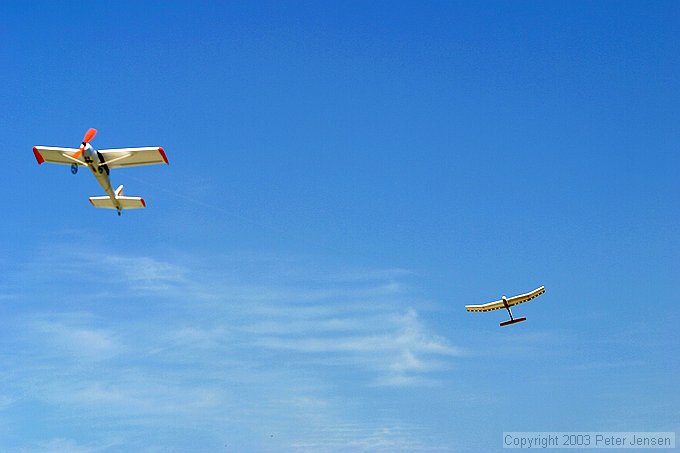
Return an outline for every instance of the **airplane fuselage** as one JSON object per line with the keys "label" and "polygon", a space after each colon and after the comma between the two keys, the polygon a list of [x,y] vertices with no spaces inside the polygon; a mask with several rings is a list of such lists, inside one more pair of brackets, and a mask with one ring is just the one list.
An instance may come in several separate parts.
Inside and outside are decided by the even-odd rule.
{"label": "airplane fuselage", "polygon": [[110,198],[118,211],[120,213],[122,209],[120,203],[117,199],[116,194],[113,189],[109,177],[109,169],[104,160],[103,156],[91,145],[87,143],[84,148],[83,154],[82,155],[85,162],[99,183]]}

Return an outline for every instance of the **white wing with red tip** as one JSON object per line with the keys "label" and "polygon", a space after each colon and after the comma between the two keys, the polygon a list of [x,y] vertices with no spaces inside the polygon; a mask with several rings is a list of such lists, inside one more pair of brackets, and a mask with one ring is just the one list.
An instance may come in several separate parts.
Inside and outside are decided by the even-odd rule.
{"label": "white wing with red tip", "polygon": [[110,168],[138,166],[160,164],[169,164],[168,159],[162,147],[144,147],[140,148],[132,148],[112,149],[98,150],[103,158],[102,164],[106,164]]}
{"label": "white wing with red tip", "polygon": [[34,146],[33,151],[36,159],[39,164],[46,162],[51,163],[72,165],[70,164],[86,165],[82,157],[83,156],[73,157],[75,153],[79,152],[79,149],[75,148],[50,147],[40,146]]}

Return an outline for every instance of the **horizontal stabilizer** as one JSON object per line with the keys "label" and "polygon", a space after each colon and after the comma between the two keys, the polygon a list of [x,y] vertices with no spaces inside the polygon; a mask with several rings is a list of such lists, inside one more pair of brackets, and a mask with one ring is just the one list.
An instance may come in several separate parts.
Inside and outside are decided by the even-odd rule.
{"label": "horizontal stabilizer", "polygon": [[99,196],[97,197],[90,197],[89,199],[93,206],[98,208],[119,209],[128,209],[145,208],[146,206],[144,199],[140,197],[116,196],[116,205],[110,196]]}
{"label": "horizontal stabilizer", "polygon": [[522,317],[520,318],[516,318],[506,321],[500,323],[500,326],[504,326],[512,324],[521,322],[526,320],[526,317]]}

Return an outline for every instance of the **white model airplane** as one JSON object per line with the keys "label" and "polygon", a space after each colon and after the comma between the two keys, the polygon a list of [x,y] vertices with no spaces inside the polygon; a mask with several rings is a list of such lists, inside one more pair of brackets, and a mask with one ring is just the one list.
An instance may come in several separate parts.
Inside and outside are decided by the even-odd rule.
{"label": "white model airplane", "polygon": [[96,208],[103,208],[116,209],[119,216],[124,209],[146,208],[145,201],[140,197],[123,196],[123,184],[114,191],[109,180],[109,173],[111,168],[136,166],[169,163],[166,155],[162,147],[129,148],[100,150],[95,149],[89,143],[97,133],[96,129],[90,128],[86,133],[79,149],[54,147],[36,146],[32,149],[39,164],[46,162],[61,164],[71,164],[71,173],[76,174],[79,166],[87,166],[108,195],[88,198]]}
{"label": "white model airplane", "polygon": [[544,286],[542,286],[528,293],[515,296],[508,298],[504,295],[503,295],[501,300],[481,305],[468,305],[465,307],[468,312],[485,312],[505,308],[508,312],[510,316],[510,320],[506,321],[500,323],[500,326],[504,326],[520,322],[525,321],[526,317],[514,318],[513,317],[510,307],[529,301],[539,296],[545,292]]}

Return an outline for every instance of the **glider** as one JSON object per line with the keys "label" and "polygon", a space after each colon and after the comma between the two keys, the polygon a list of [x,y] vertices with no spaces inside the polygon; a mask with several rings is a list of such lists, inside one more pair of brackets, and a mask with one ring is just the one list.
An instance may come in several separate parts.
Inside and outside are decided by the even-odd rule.
{"label": "glider", "polygon": [[88,198],[94,207],[116,209],[119,216],[124,209],[146,208],[144,198],[123,196],[123,184],[113,191],[109,177],[110,169],[114,168],[169,163],[166,155],[162,147],[129,148],[97,150],[89,143],[97,133],[96,129],[90,128],[86,133],[79,149],[54,147],[36,146],[32,148],[38,164],[45,162],[60,164],[70,164],[72,174],[76,174],[80,166],[88,167],[108,195]]}
{"label": "glider", "polygon": [[541,295],[545,292],[544,285],[528,293],[507,298],[504,294],[500,300],[481,305],[467,305],[465,307],[468,312],[484,312],[506,308],[510,316],[510,320],[506,321],[500,323],[500,326],[504,326],[520,322],[525,321],[526,317],[514,318],[513,317],[510,307],[529,301]]}

